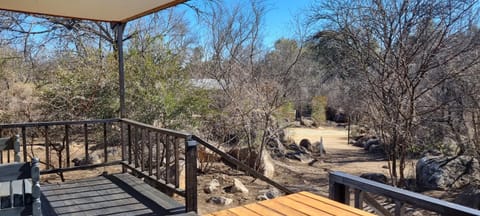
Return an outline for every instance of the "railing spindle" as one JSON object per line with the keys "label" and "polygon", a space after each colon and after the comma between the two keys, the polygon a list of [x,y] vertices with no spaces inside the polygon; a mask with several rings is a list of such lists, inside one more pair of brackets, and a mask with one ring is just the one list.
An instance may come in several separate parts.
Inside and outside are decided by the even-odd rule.
{"label": "railing spindle", "polygon": [[395,200],[395,216],[404,216],[405,214],[405,203],[401,202],[402,201]]}
{"label": "railing spindle", "polygon": [[128,138],[127,136],[128,144],[128,163],[131,164],[132,164],[132,135],[131,126],[129,123],[127,126],[127,134]]}
{"label": "railing spindle", "polygon": [[107,123],[104,123],[103,126],[103,136],[104,152],[104,162],[106,163],[108,162],[108,158],[107,143]]}
{"label": "railing spindle", "polygon": [[88,161],[89,161],[89,151],[88,144],[89,146],[88,137],[88,125],[86,124],[84,124],[84,135],[85,151],[85,160]]}
{"label": "railing spindle", "polygon": [[148,149],[147,147],[148,155],[148,164],[149,176],[152,176],[153,173],[152,162],[153,164],[152,155],[153,152],[151,139],[150,132],[151,131],[147,130],[147,137]]}
{"label": "railing spindle", "polygon": [[49,139],[49,135],[48,131],[49,127],[47,126],[45,126],[45,145],[46,155],[46,159],[47,169],[50,169],[50,150]]}
{"label": "railing spindle", "polygon": [[155,133],[155,137],[156,151],[156,177],[158,181],[160,178],[160,165],[161,167],[160,158],[160,152],[159,147],[160,149],[159,138],[159,134],[157,133]]}
{"label": "railing spindle", "polygon": [[168,134],[166,137],[165,149],[166,149],[165,167],[165,181],[167,184],[170,183],[170,140],[171,138]]}
{"label": "railing spindle", "polygon": [[65,140],[66,156],[66,167],[70,167],[70,144],[69,129],[69,125],[65,125]]}
{"label": "railing spindle", "polygon": [[142,128],[141,131],[140,138],[141,136],[140,149],[140,161],[141,171],[143,172],[145,169],[144,151],[145,147],[145,129]]}
{"label": "railing spindle", "polygon": [[28,158],[27,157],[27,145],[26,132],[26,128],[24,125],[21,130],[22,130],[22,140],[23,150],[23,154],[24,162],[27,162]]}
{"label": "railing spindle", "polygon": [[354,189],[354,207],[359,209],[363,209],[363,191],[362,191],[358,189]]}
{"label": "railing spindle", "polygon": [[174,151],[175,169],[175,176],[174,183],[176,188],[179,188],[180,184],[179,177],[180,171],[179,154],[179,144],[180,140],[179,138],[175,138],[173,141],[174,147]]}

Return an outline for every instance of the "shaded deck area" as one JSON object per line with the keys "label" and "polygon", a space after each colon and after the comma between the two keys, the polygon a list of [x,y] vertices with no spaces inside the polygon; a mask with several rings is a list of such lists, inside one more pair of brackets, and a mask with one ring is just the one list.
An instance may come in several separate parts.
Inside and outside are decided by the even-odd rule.
{"label": "shaded deck area", "polygon": [[185,206],[181,204],[154,188],[145,183],[140,179],[128,173],[123,173],[94,177],[96,178],[92,178],[53,184],[42,184],[42,209],[44,215],[145,215],[195,215],[193,212],[189,213],[185,213]]}
{"label": "shaded deck area", "polygon": [[308,215],[317,216],[322,215],[369,216],[374,216],[372,214],[332,200],[307,192],[300,192],[297,193],[273,199],[250,204],[221,211],[208,214],[204,216],[221,216],[225,215],[234,216],[290,216],[304,216]]}

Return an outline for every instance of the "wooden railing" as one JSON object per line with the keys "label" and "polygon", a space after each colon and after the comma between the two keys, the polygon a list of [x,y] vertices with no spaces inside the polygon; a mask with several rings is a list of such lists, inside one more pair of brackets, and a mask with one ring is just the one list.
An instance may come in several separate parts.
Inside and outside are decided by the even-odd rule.
{"label": "wooden railing", "polygon": [[405,204],[408,204],[416,208],[420,208],[438,213],[442,215],[453,215],[458,216],[467,215],[469,216],[480,215],[480,211],[460,205],[430,197],[417,193],[401,189],[362,178],[341,172],[331,172],[329,175],[329,198],[350,205],[350,193],[354,192],[354,207],[362,209],[363,207],[363,203],[366,203],[375,210],[378,215],[393,215],[389,211],[385,209],[371,196],[368,194],[374,194],[381,195],[394,201],[395,207],[393,214],[397,216],[405,215]]}
{"label": "wooden railing", "polygon": [[[190,134],[155,127],[128,119],[104,119],[102,120],[67,121],[5,124],[0,124],[0,137],[12,136],[18,134],[21,138],[21,150],[22,160],[26,162],[35,157],[40,158],[41,168],[41,174],[48,174],[57,173],[64,180],[63,173],[69,171],[82,170],[113,165],[122,165],[124,172],[130,170],[133,174],[144,178],[149,183],[165,192],[177,194],[184,197],[187,211],[197,211],[197,187],[196,142]],[[6,152],[7,156],[5,161],[1,158],[0,163],[10,162],[10,152]]]}

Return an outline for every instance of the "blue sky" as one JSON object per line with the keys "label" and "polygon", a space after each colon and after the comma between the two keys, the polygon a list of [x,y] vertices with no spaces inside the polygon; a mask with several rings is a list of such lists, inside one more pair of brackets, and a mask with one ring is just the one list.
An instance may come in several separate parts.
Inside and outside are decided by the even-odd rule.
{"label": "blue sky", "polygon": [[264,31],[265,41],[265,45],[268,47],[272,46],[274,42],[278,39],[283,37],[287,38],[291,38],[295,32],[295,26],[293,26],[293,21],[295,20],[295,16],[297,16],[301,14],[306,15],[307,11],[309,7],[315,0],[266,0],[267,8],[267,13],[265,19],[265,27]]}

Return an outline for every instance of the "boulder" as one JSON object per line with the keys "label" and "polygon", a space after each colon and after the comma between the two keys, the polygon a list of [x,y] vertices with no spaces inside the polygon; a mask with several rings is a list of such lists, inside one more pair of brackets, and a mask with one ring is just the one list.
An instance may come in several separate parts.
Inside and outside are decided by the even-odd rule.
{"label": "boulder", "polygon": [[368,147],[368,152],[374,154],[381,154],[385,153],[384,146],[381,144],[377,144],[379,145],[370,145],[369,149]]}
{"label": "boulder", "polygon": [[224,197],[222,196],[213,196],[215,197],[210,197],[207,201],[208,203],[212,203],[218,205],[225,205],[223,206],[231,204],[233,201],[233,199]]}
{"label": "boulder", "polygon": [[384,174],[380,173],[363,173],[365,174],[361,174],[360,177],[363,178],[374,181],[385,184],[387,183],[387,178]]}
{"label": "boulder", "polygon": [[307,139],[302,139],[300,142],[299,146],[304,148],[310,152],[313,152],[313,146],[311,142]]}
{"label": "boulder", "polygon": [[[255,151],[250,152],[247,148],[243,148],[239,149],[233,149],[227,153],[251,167],[254,167],[257,159],[257,152]],[[268,151],[264,150],[260,159],[259,171],[267,177],[272,178],[274,174],[275,170],[272,160],[272,159]],[[232,164],[226,161],[225,162],[226,164],[234,167],[235,165]]]}
{"label": "boulder", "polygon": [[365,151],[366,150],[369,151],[370,146],[375,145],[380,145],[380,143],[379,139],[375,138],[377,137],[371,137],[373,138],[369,138],[365,143],[363,147]]}
{"label": "boulder", "polygon": [[355,146],[359,147],[364,148],[364,147],[366,143],[369,139],[369,137],[365,136],[360,137],[358,140],[357,138],[356,142],[352,145]]}
{"label": "boulder", "polygon": [[454,202],[461,205],[476,209],[480,209],[480,188],[479,188],[471,186],[469,187],[468,187],[464,190],[457,196],[456,197],[453,202]]}
{"label": "boulder", "polygon": [[217,190],[220,185],[219,181],[216,179],[212,179],[210,182],[205,185],[204,190],[205,193],[209,194]]}
{"label": "boulder", "polygon": [[301,122],[300,120],[301,125],[305,126],[306,127],[313,127],[315,126],[315,122],[312,120],[304,118],[301,118]]}
{"label": "boulder", "polygon": [[249,192],[249,191],[244,185],[241,181],[236,178],[233,179],[233,184],[230,189],[230,192],[233,193],[237,193],[248,194]]}
{"label": "boulder", "polygon": [[480,178],[480,166],[478,160],[471,156],[462,155],[462,156],[449,157],[443,156],[427,156],[422,158],[417,162],[416,169],[416,176],[417,186],[422,189],[437,189],[442,190],[463,188],[471,183]]}

